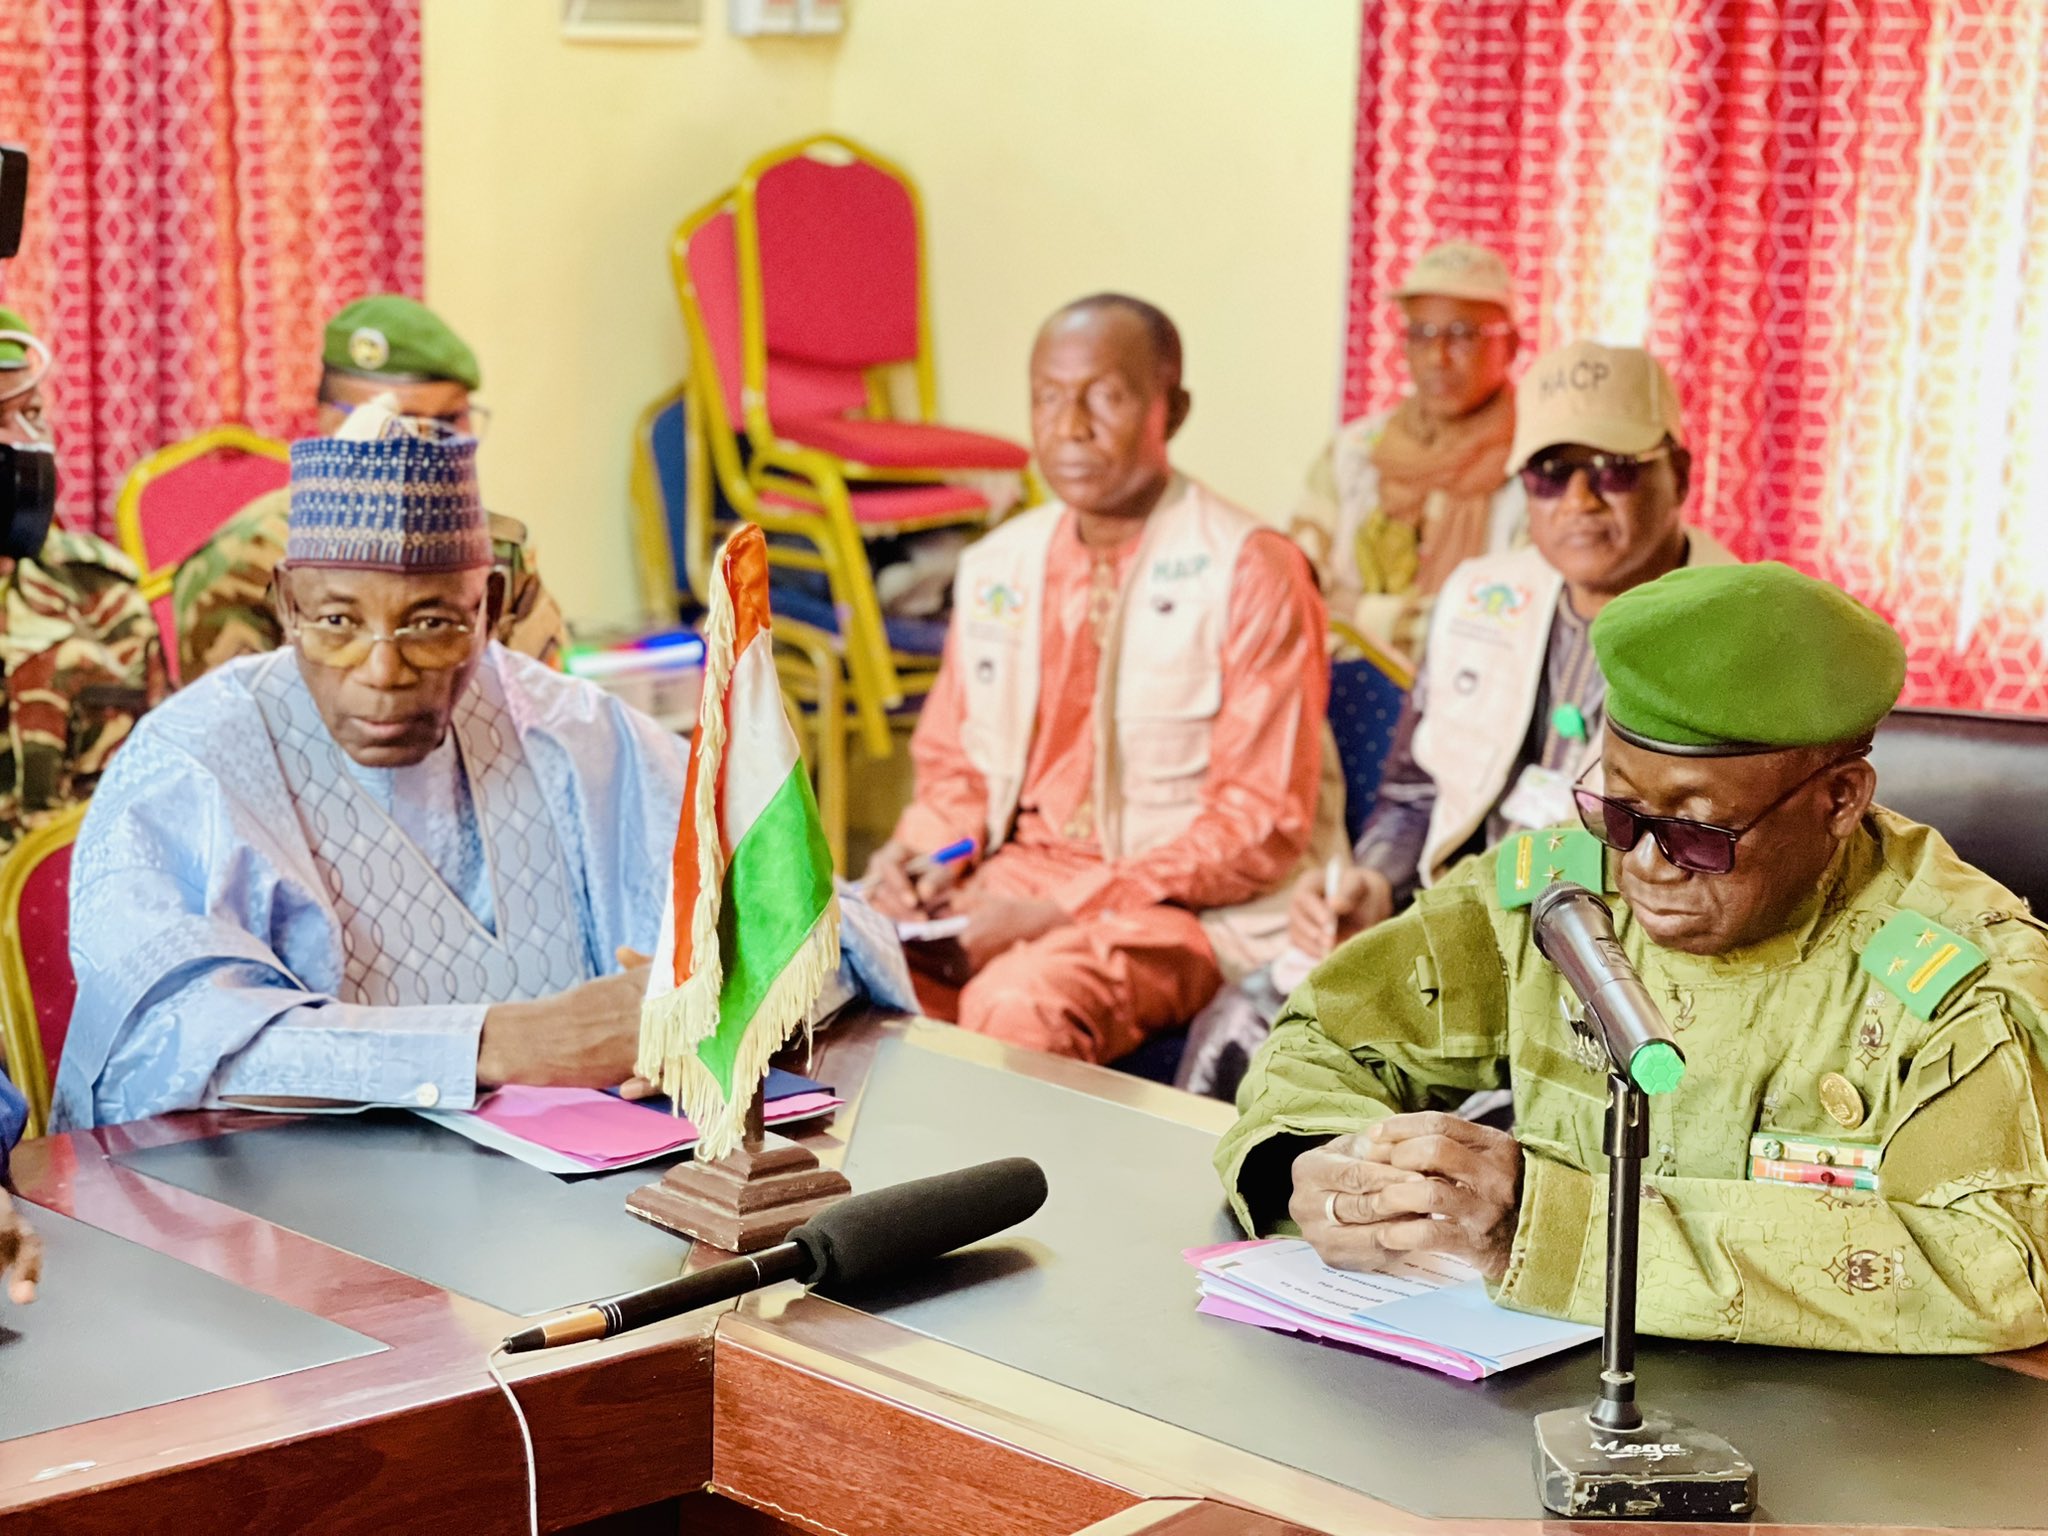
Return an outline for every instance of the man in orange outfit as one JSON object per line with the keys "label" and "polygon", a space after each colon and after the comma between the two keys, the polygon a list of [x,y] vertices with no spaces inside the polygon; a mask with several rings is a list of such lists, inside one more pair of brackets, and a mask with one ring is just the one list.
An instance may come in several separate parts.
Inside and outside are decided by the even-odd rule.
{"label": "man in orange outfit", "polygon": [[[912,740],[918,793],[868,868],[876,905],[897,918],[964,915],[961,1026],[1018,1045],[1100,1062],[1118,1059],[1153,1031],[1187,1021],[1223,982],[1220,960],[1244,964],[1229,911],[1280,890],[1312,850],[1328,680],[1322,604],[1302,555],[1282,537],[1172,469],[1167,446],[1188,415],[1179,333],[1162,311],[1124,295],[1099,295],[1064,307],[1039,332],[1031,362],[1032,424],[1038,464],[1060,501],[1014,517],[962,557],[944,665]],[[912,872],[914,857],[971,837],[983,857]]]}

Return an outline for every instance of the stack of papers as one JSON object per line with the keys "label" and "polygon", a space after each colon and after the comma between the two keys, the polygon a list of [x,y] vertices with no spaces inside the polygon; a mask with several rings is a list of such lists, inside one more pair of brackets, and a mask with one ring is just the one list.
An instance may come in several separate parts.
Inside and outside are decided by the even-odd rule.
{"label": "stack of papers", "polygon": [[1455,1258],[1426,1254],[1403,1257],[1381,1271],[1340,1271],[1324,1264],[1304,1239],[1266,1239],[1188,1250],[1184,1255],[1199,1271],[1201,1313],[1275,1330],[1295,1332],[1400,1358],[1464,1380],[1477,1380],[1600,1337],[1599,1328],[1507,1310],[1493,1303],[1478,1272]]}
{"label": "stack of papers", "polygon": [[[564,1176],[616,1170],[677,1153],[699,1140],[691,1120],[673,1114],[667,1098],[628,1101],[611,1092],[592,1089],[509,1085],[490,1093],[471,1111],[414,1111],[430,1121],[542,1170]],[[827,1086],[772,1068],[766,1086],[765,1123],[774,1128],[825,1116],[844,1103]]]}

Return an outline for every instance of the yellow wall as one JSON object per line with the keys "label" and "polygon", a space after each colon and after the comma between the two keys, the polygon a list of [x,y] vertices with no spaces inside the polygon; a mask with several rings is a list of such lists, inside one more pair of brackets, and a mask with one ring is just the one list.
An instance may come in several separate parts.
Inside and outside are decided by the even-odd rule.
{"label": "yellow wall", "polygon": [[1023,436],[1025,355],[1034,326],[1058,303],[1088,290],[1121,286],[1163,304],[1184,327],[1196,409],[1179,447],[1182,465],[1266,516],[1281,517],[1332,418],[1338,364],[1359,4],[1350,0],[854,0],[842,39],[734,41],[723,34],[724,0],[706,0],[706,37],[683,47],[577,44],[561,38],[558,0],[424,0],[427,295],[479,352],[495,420],[481,460],[487,500],[533,527],[547,578],[573,620],[623,621],[637,610],[626,497],[630,425],[641,406],[681,375],[685,351],[666,271],[665,240],[674,223],[770,145],[827,125],[867,141],[917,175],[927,200],[942,409],[949,419]]}
{"label": "yellow wall", "polygon": [[1283,520],[1309,461],[1335,420],[1360,8],[1353,0],[849,0],[850,24],[832,80],[833,126],[901,162],[920,180],[927,212],[942,411],[950,418],[1021,437],[1026,433],[1025,366],[1036,325],[1064,300],[1116,287],[1161,304],[1182,327],[1195,409],[1177,447],[1181,465],[1258,513]]}
{"label": "yellow wall", "polygon": [[687,46],[570,43],[560,31],[561,0],[423,0],[427,298],[478,352],[493,420],[479,457],[486,502],[530,525],[545,577],[573,621],[624,621],[639,609],[630,538],[628,479],[630,428],[642,406],[682,377],[686,352],[667,268],[667,238],[681,216],[724,188],[752,155],[824,123],[836,44],[817,40],[736,41],[723,35],[724,0],[708,0],[706,37]]}

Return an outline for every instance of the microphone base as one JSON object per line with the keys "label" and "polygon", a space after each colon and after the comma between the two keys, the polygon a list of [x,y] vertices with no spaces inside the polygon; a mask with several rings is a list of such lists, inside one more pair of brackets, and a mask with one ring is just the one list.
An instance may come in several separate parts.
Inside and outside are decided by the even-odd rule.
{"label": "microphone base", "polygon": [[1594,1425],[1585,1407],[1546,1412],[1536,1417],[1536,1474],[1543,1505],[1553,1513],[1575,1519],[1738,1519],[1753,1515],[1756,1502],[1756,1470],[1728,1442],[1681,1419],[1646,1407],[1640,1429],[1617,1432]]}
{"label": "microphone base", "polygon": [[782,1241],[792,1230],[852,1191],[849,1181],[836,1170],[824,1169],[810,1150],[782,1136],[767,1133],[758,1146],[744,1145],[715,1163],[680,1163],[627,1198],[628,1213],[659,1227],[733,1253],[750,1253]]}

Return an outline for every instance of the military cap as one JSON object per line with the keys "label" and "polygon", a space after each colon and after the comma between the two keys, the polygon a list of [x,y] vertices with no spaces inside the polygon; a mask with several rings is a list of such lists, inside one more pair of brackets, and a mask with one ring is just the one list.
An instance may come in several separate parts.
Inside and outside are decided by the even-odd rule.
{"label": "military cap", "polygon": [[338,312],[326,326],[322,355],[325,366],[357,374],[407,381],[449,380],[474,391],[481,383],[480,367],[472,350],[438,315],[416,300],[394,293],[361,298]]}
{"label": "military cap", "polygon": [[1905,673],[1905,648],[1890,624],[1834,585],[1774,562],[1682,568],[1611,599],[1591,625],[1591,642],[1605,679],[1607,726],[1621,739],[1654,751],[1693,756],[1733,756],[1853,741],[1869,734],[1898,701]]}
{"label": "military cap", "polygon": [[[15,340],[0,341],[0,370],[17,370],[29,365],[31,359],[28,349]],[[0,331],[9,331],[35,335],[35,331],[17,311],[0,305]]]}

